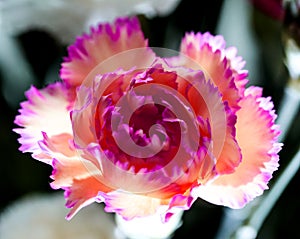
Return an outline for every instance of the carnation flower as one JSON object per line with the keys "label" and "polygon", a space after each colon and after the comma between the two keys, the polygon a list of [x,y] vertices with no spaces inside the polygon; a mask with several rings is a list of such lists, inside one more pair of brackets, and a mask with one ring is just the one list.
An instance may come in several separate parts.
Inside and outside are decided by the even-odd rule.
{"label": "carnation flower", "polygon": [[102,24],[77,39],[75,43],[68,48],[68,56],[64,59],[60,74],[63,81],[51,84],[40,90],[32,86],[26,93],[27,100],[21,104],[20,114],[16,117],[15,122],[19,127],[14,130],[20,135],[21,152],[30,152],[35,159],[53,166],[51,187],[65,190],[66,206],[71,209],[66,219],[71,218],[82,208],[94,202],[104,202],[106,212],[115,212],[126,220],[153,215],[159,211],[164,221],[168,221],[173,214],[190,208],[195,200],[201,198],[215,204],[236,208],[242,208],[250,201],[264,192],[273,173],[278,167],[278,154],[282,145],[276,141],[280,131],[275,123],[276,115],[270,97],[263,97],[261,88],[252,86],[247,88],[247,71],[243,69],[245,64],[234,47],[226,48],[225,42],[222,36],[214,36],[209,33],[187,33],[182,41],[179,55],[169,58],[161,58],[150,48],[142,32],[137,18],[118,18],[113,24]]}

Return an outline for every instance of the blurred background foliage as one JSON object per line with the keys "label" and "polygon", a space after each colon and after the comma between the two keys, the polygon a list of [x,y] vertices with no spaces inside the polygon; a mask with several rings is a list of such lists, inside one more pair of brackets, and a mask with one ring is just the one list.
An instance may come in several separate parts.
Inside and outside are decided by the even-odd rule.
{"label": "blurred background foliage", "polygon": [[[269,17],[251,6],[248,1],[230,0],[225,1],[219,0],[202,1],[200,5],[191,0],[182,0],[174,11],[169,16],[148,18],[143,15],[139,15],[145,35],[149,40],[150,47],[164,47],[178,50],[181,39],[186,31],[203,32],[208,31],[214,34],[223,34],[228,46],[233,45],[237,47],[241,56],[247,61],[246,67],[249,71],[249,84],[263,86],[265,96],[271,96],[275,104],[275,109],[278,109],[288,77],[287,71],[284,62],[284,52],[282,44],[282,27],[280,22]],[[18,84],[12,84],[14,87],[4,87],[9,82],[22,82],[23,79],[7,78],[5,64],[0,63],[0,148],[1,152],[0,181],[0,212],[14,201],[23,196],[35,192],[53,192],[49,185],[50,181],[51,167],[32,159],[30,154],[22,154],[18,149],[17,135],[12,130],[15,126],[13,122],[21,101],[25,100],[24,91],[18,88]],[[32,71],[32,82],[28,83],[27,90],[32,83],[39,88],[44,86],[51,81],[59,80],[58,71],[63,58],[66,54],[67,45],[60,42],[52,35],[42,29],[33,28],[13,36],[24,55]],[[300,208],[299,203],[300,174],[297,173],[280,198],[265,222],[259,234],[258,239],[300,238],[299,223]],[[218,230],[224,211],[222,207],[213,205],[199,199],[190,210],[185,212],[183,219],[183,224],[175,233],[174,238],[214,238]],[[270,183],[270,187],[298,149],[300,138],[300,118],[299,111],[285,140],[283,149],[280,153],[280,169],[276,172]],[[2,60],[11,57],[2,55]],[[15,64],[15,69],[17,72],[19,66]],[[0,49],[1,54],[5,53],[4,49]]]}

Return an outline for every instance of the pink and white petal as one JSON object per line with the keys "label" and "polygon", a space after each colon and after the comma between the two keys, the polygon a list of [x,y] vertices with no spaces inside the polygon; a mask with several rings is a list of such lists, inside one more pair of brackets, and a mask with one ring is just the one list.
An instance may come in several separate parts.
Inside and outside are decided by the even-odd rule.
{"label": "pink and white petal", "polygon": [[137,217],[144,217],[155,214],[161,204],[161,200],[159,199],[141,195],[133,194],[121,190],[117,190],[106,194],[102,193],[99,194],[99,197],[103,199],[106,205],[105,210],[108,212],[113,212],[117,213],[121,216],[126,220],[130,220]]}
{"label": "pink and white petal", "polygon": [[[230,106],[237,109],[237,103],[240,97],[236,88],[232,74],[232,70],[230,68],[227,60],[222,51],[224,49],[215,47],[221,44],[214,44],[213,37],[209,34],[199,34],[189,33],[191,34],[186,34],[181,43],[180,50],[180,54],[179,59],[173,58],[171,64],[184,64],[184,66],[197,70],[202,70],[205,74],[207,79],[210,79],[219,89],[222,95],[224,101],[227,100]],[[178,63],[175,61],[179,61]]]}
{"label": "pink and white petal", "polygon": [[18,140],[21,145],[19,149],[23,152],[30,152],[34,158],[50,164],[49,158],[43,158],[43,153],[38,143],[44,137],[42,132],[46,133],[49,138],[53,136],[65,134],[72,134],[72,128],[69,114],[71,106],[73,103],[71,98],[69,97],[68,92],[63,84],[59,83],[54,83],[41,90],[39,90],[32,86],[26,93],[27,101],[21,103],[21,108],[19,111],[20,114],[16,116],[14,123],[23,128],[16,128],[13,130],[21,136]]}
{"label": "pink and white petal", "polygon": [[[80,85],[90,73],[92,79],[98,74],[102,74],[114,71],[120,68],[127,70],[131,69],[133,66],[140,67],[148,66],[156,56],[148,46],[148,41],[145,39],[137,17],[128,18],[118,18],[114,23],[101,24],[96,28],[92,28],[90,34],[86,34],[78,38],[74,44],[68,48],[68,57],[65,58],[60,72],[61,77],[67,85],[75,87]],[[96,67],[97,67],[96,71],[91,71]],[[133,51],[131,54],[129,50]]]}
{"label": "pink and white petal", "polygon": [[256,197],[262,194],[264,190],[268,189],[268,183],[271,178],[274,171],[277,170],[279,158],[278,153],[281,149],[281,143],[276,142],[280,133],[279,128],[275,123],[276,115],[273,109],[273,104],[269,98],[261,97],[261,89],[256,87],[250,87],[245,92],[245,97],[240,102],[241,109],[237,113],[238,118],[236,127],[237,131],[237,139],[241,149],[243,158],[241,163],[233,174],[222,175],[214,181],[196,188],[192,193],[203,199],[215,204],[227,206],[233,208],[241,208]]}
{"label": "pink and white petal", "polygon": [[241,95],[242,94],[243,95],[245,88],[245,87],[248,82],[248,71],[244,69],[243,69],[246,63],[244,59],[240,56],[238,56],[238,52],[236,47],[230,47],[226,48],[226,43],[222,35],[216,35],[214,36],[207,32],[203,34],[197,34],[197,37],[201,38],[200,39],[201,45],[205,45],[203,44],[208,43],[211,48],[212,48],[213,52],[220,51],[222,59],[226,59],[226,61],[231,71],[234,81],[234,82],[238,89]]}
{"label": "pink and white petal", "polygon": [[222,95],[224,101],[228,101],[229,106],[234,109],[238,109],[238,102],[244,91],[245,86],[248,81],[246,78],[248,74],[247,70],[242,70],[245,63],[241,57],[237,56],[237,51],[234,47],[225,48],[226,43],[221,35],[214,36],[207,32],[203,34],[199,33],[195,34],[191,33],[186,34],[181,43],[180,54],[178,57],[174,57],[167,59],[170,64],[176,66],[183,65],[198,70],[200,69],[204,71],[207,78],[213,81],[214,83],[219,89],[223,96]]}
{"label": "pink and white petal", "polygon": [[225,49],[225,55],[228,60],[232,70],[232,73],[234,77],[235,84],[237,87],[241,95],[244,95],[244,92],[246,88],[246,86],[249,81],[247,78],[248,76],[248,71],[244,69],[243,69],[246,63],[246,62],[242,57],[237,55],[237,48],[235,47],[227,47],[229,48]]}
{"label": "pink and white petal", "polygon": [[169,201],[168,208],[163,214],[163,220],[166,222],[168,222],[173,215],[183,210],[189,210],[192,205],[197,198],[193,198],[192,196],[176,195]]}

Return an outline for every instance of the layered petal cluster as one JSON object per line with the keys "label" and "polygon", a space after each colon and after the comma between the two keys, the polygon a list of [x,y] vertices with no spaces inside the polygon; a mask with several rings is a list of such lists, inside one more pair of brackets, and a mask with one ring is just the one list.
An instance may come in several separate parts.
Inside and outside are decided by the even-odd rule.
{"label": "layered petal cluster", "polygon": [[170,58],[161,58],[152,51],[143,35],[137,18],[119,18],[112,24],[103,24],[91,29],[90,33],[78,38],[68,50],[68,55],[62,64],[61,73],[62,82],[55,83],[39,90],[33,87],[26,92],[27,101],[21,104],[20,114],[16,117],[15,122],[19,127],[14,130],[20,135],[20,151],[32,153],[33,158],[52,165],[53,169],[51,187],[65,190],[66,206],[71,209],[66,218],[70,219],[81,208],[95,202],[104,202],[106,211],[116,213],[129,220],[138,217],[143,217],[162,212],[162,218],[166,221],[179,210],[187,210],[199,197],[212,203],[233,208],[241,208],[254,198],[262,194],[278,165],[281,144],[276,141],[280,132],[275,122],[276,116],[271,99],[263,96],[262,89],[257,87],[246,88],[247,81],[247,72],[244,68],[245,63],[233,47],[227,48],[222,36],[214,36],[209,33],[189,33],[183,38],[178,56]]}

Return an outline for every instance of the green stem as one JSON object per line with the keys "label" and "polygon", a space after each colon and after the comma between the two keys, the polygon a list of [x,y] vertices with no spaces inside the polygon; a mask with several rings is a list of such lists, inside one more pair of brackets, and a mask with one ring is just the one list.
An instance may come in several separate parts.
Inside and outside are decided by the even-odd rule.
{"label": "green stem", "polygon": [[272,187],[272,190],[268,193],[266,195],[259,206],[252,215],[249,220],[249,223],[245,226],[239,229],[235,238],[237,239],[241,239],[240,235],[244,235],[243,230],[251,230],[257,233],[260,229],[273,207],[285,189],[296,173],[299,169],[300,165],[300,149],[288,165]]}
{"label": "green stem", "polygon": [[280,126],[281,132],[278,141],[281,142],[284,140],[296,115],[299,109],[300,101],[300,91],[291,86],[287,86],[285,89],[283,98],[278,112],[278,118],[276,123]]}

